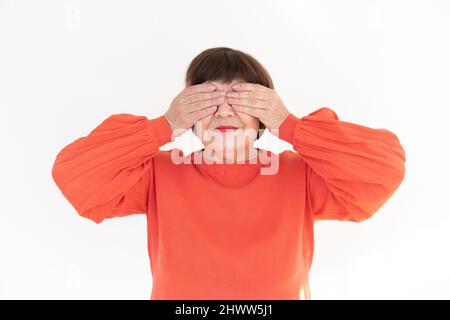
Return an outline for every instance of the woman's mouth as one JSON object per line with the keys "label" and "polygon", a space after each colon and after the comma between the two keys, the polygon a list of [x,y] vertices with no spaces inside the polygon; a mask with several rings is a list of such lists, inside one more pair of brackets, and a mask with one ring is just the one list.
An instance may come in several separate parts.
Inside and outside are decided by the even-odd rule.
{"label": "woman's mouth", "polygon": [[216,127],[215,130],[218,130],[222,132],[225,132],[229,130],[229,131],[233,131],[239,128],[232,126],[218,126],[220,127]]}

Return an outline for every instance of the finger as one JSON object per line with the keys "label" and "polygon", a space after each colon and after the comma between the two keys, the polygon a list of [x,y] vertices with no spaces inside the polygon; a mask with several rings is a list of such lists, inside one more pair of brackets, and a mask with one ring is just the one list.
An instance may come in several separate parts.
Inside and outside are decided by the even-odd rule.
{"label": "finger", "polygon": [[237,98],[250,98],[262,100],[268,100],[272,99],[272,94],[273,93],[268,90],[263,90],[259,91],[229,91],[226,93],[226,97]]}
{"label": "finger", "polygon": [[216,106],[222,104],[224,101],[224,96],[220,96],[214,98],[202,101],[197,101],[186,106],[187,110],[186,111],[191,113],[196,111],[207,107]]}
{"label": "finger", "polygon": [[207,92],[203,92],[195,93],[183,99],[183,103],[187,104],[191,104],[199,101],[203,101],[217,98],[226,95],[224,91],[215,90],[217,91]]}
{"label": "finger", "polygon": [[201,92],[210,92],[216,90],[217,88],[213,85],[209,83],[200,83],[202,84],[191,85],[184,89],[184,95],[189,96],[196,93]]}
{"label": "finger", "polygon": [[212,114],[217,110],[217,106],[211,106],[213,107],[208,107],[191,113],[190,115],[192,118],[194,122],[202,119]]}
{"label": "finger", "polygon": [[268,87],[263,86],[260,84],[251,83],[245,82],[240,82],[242,83],[237,83],[232,86],[232,90],[233,89],[237,91],[262,91],[266,89],[268,89]]}
{"label": "finger", "polygon": [[270,107],[270,101],[268,100],[247,99],[243,98],[228,98],[227,96],[227,102],[232,105],[234,104],[246,106],[263,109],[269,109]]}
{"label": "finger", "polygon": [[232,105],[233,109],[237,112],[241,112],[246,113],[255,117],[260,118],[264,115],[264,110],[262,109],[245,106],[239,105]]}

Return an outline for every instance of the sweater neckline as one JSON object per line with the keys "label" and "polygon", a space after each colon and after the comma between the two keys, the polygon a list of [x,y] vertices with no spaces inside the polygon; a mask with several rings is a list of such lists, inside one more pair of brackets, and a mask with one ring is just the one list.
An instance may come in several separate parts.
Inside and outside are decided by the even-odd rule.
{"label": "sweater neckline", "polygon": [[[261,173],[261,168],[267,166],[267,164],[261,162],[260,156],[258,156],[250,161],[248,160],[241,163],[226,163],[212,162],[214,163],[207,162],[203,156],[202,150],[200,150],[191,154],[191,162],[201,173],[214,181],[218,184],[225,187],[232,188],[240,187],[248,184],[256,178]],[[202,160],[196,163],[194,160],[194,156],[196,160]]]}

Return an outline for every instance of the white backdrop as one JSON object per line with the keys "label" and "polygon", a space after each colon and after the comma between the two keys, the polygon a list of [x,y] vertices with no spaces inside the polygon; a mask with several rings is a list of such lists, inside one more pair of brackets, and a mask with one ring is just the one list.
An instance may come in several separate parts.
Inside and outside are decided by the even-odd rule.
{"label": "white backdrop", "polygon": [[57,152],[71,141],[87,134],[110,114],[124,112],[155,117],[162,115],[183,87],[184,74],[190,61],[203,50],[215,46],[228,46],[251,54],[262,63],[272,75],[276,90],[290,111],[301,117],[321,106],[329,106],[344,120],[377,128],[386,128],[396,133],[406,151],[406,178],[393,197],[370,219],[362,223],[321,221],[315,225],[315,254],[310,279],[313,299],[413,299],[450,298],[450,262],[448,246],[450,242],[449,168],[450,48],[448,40],[450,1],[347,1],[107,1],[12,1],[0,0],[0,105],[3,122],[0,127],[2,179],[0,221],[0,299],[94,299],[149,299],[152,281],[147,251],[146,219],[143,215],[107,220],[98,225],[78,216],[51,179],[51,168]]}

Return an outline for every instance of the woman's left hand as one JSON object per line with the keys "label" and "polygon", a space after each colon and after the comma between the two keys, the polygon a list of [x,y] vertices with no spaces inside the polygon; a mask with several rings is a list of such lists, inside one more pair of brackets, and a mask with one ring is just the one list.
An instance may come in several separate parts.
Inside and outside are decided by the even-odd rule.
{"label": "woman's left hand", "polygon": [[269,88],[259,84],[251,83],[239,83],[236,85],[231,86],[234,91],[227,92],[226,97],[228,103],[238,112],[244,112],[259,119],[268,129],[278,129],[281,124],[290,113],[274,89]]}

